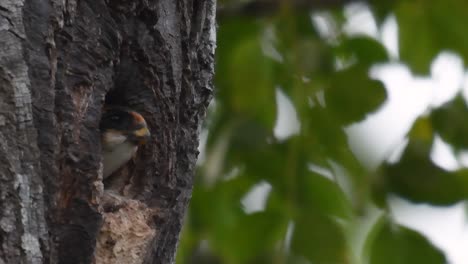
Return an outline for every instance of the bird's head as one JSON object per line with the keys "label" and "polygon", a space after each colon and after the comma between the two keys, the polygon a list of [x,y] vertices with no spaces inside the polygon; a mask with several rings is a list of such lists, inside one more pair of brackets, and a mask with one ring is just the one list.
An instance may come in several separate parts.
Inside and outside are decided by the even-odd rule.
{"label": "bird's head", "polygon": [[127,108],[115,107],[105,108],[100,124],[100,125],[103,159],[103,173],[104,179],[111,175],[115,171],[121,167],[131,159],[137,150],[139,146],[145,144],[150,137],[150,133],[144,118],[138,113]]}
{"label": "bird's head", "polygon": [[111,149],[120,144],[127,142],[131,143],[137,146],[145,144],[150,137],[150,133],[145,120],[139,113],[125,108],[117,107],[110,107],[105,110],[101,120],[100,127],[102,137],[103,147],[106,149]]}

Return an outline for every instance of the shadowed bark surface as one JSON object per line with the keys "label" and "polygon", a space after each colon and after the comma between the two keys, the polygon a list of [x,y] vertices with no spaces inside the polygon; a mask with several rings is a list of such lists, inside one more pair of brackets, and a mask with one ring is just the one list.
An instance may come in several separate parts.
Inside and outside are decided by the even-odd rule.
{"label": "shadowed bark surface", "polygon": [[[172,263],[184,214],[191,194],[193,171],[198,152],[198,132],[212,93],[212,83],[215,42],[215,1],[165,0],[158,1],[50,0],[5,0],[0,3],[0,181],[0,263]],[[106,104],[123,105],[134,109],[144,116],[150,128],[152,137],[149,143],[140,149],[135,159],[113,176],[113,181],[104,186],[100,177],[101,163],[99,124],[102,108]]]}

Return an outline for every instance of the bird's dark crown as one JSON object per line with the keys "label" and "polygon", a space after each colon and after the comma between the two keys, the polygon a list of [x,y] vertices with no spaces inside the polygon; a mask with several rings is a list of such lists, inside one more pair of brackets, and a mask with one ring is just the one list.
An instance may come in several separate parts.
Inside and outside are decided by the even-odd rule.
{"label": "bird's dark crown", "polygon": [[103,132],[109,129],[117,130],[122,131],[130,131],[137,130],[146,126],[145,121],[141,115],[127,108],[123,107],[106,107],[101,119],[100,126],[100,130]]}

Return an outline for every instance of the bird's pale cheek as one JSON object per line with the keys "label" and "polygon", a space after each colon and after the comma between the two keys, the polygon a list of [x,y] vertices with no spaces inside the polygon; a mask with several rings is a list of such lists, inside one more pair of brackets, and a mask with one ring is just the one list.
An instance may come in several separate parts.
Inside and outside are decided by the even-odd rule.
{"label": "bird's pale cheek", "polygon": [[103,134],[103,143],[105,148],[113,148],[113,147],[118,145],[121,144],[127,140],[127,137],[121,133],[117,131],[111,130],[107,131]]}

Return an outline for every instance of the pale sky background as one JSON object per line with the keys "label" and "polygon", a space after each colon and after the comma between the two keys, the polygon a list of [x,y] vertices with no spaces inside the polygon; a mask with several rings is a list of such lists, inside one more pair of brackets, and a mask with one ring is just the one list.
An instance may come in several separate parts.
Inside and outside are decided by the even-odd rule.
{"label": "pale sky background", "polygon": [[[370,10],[363,4],[351,4],[346,9],[347,22],[343,30],[350,35],[367,35],[379,40],[387,49],[393,62],[374,66],[369,74],[373,78],[380,80],[385,84],[388,94],[388,100],[378,111],[368,116],[364,121],[348,126],[346,130],[352,150],[363,164],[371,170],[375,168],[383,161],[392,157],[397,159],[406,144],[404,137],[411,127],[416,118],[429,112],[431,108],[436,107],[452,99],[459,91],[468,99],[468,75],[461,58],[456,54],[443,50],[432,62],[430,76],[415,76],[398,58],[398,26],[395,17],[389,16],[380,28],[378,27]],[[450,264],[468,264],[468,229],[464,202],[448,207],[439,207],[423,204],[414,204],[397,197],[391,197],[390,202],[392,215],[397,222],[422,233],[433,243],[445,252]],[[285,139],[299,131],[300,125],[295,113],[294,106],[278,86],[277,91],[278,117],[274,132],[278,139]],[[438,166],[448,170],[452,170],[468,166],[468,155],[455,157],[449,145],[437,137],[432,150],[431,157]],[[254,212],[263,210],[271,188],[267,182],[260,182],[244,197],[243,202],[246,212]],[[311,16],[314,25],[324,37],[333,44],[338,28],[326,13],[316,13]],[[264,51],[276,59],[282,59],[268,44]]]}

